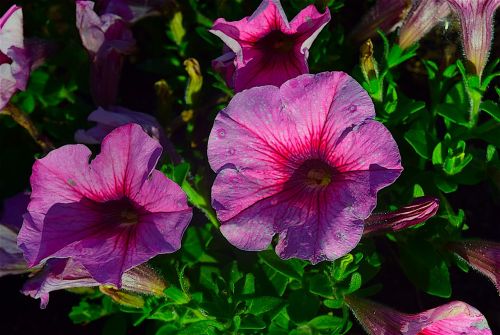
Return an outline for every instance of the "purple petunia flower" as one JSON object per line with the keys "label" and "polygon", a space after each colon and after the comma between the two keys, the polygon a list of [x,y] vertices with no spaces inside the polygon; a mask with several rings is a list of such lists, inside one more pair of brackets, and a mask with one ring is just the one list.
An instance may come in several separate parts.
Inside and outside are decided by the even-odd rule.
{"label": "purple petunia flower", "polygon": [[411,46],[418,41],[443,19],[450,15],[451,10],[446,0],[414,0],[413,5],[404,22],[400,30],[399,44],[402,49],[405,49]]}
{"label": "purple petunia flower", "polygon": [[[82,264],[70,258],[66,259],[50,259],[39,272],[25,283],[22,289],[22,293],[36,299],[40,299],[40,307],[45,309],[49,301],[49,293],[53,291],[72,288],[95,287],[100,285],[90,274]],[[162,295],[166,285],[164,281],[156,275],[154,271],[144,264],[133,268],[125,272],[122,277],[122,289],[142,294],[152,295]]]}
{"label": "purple petunia flower", "polygon": [[500,0],[446,0],[454,11],[459,16],[462,32],[463,45],[465,56],[471,63],[477,76],[481,76],[488,59],[493,33],[493,19],[495,12],[500,5]]}
{"label": "purple petunia flower", "polygon": [[483,274],[492,281],[500,295],[500,243],[481,240],[465,240],[451,243],[448,248],[465,261],[473,268]]}
{"label": "purple petunia flower", "polygon": [[117,127],[130,123],[135,123],[140,125],[147,134],[160,142],[164,150],[172,161],[176,164],[182,162],[171,141],[167,137],[162,127],[154,117],[148,114],[133,111],[123,107],[117,106],[110,106],[109,111],[99,107],[89,115],[88,120],[98,124],[89,130],[78,130],[75,134],[75,141],[79,143],[90,144],[100,144],[104,137]]}
{"label": "purple petunia flower", "polygon": [[370,215],[365,221],[364,235],[375,234],[390,232],[399,231],[423,222],[434,216],[437,212],[439,208],[439,200],[433,197],[426,196],[417,198],[410,204],[388,213],[378,213]]}
{"label": "purple petunia flower", "polygon": [[405,314],[371,301],[352,296],[346,296],[345,300],[360,323],[369,335],[402,335],[400,334],[410,335],[493,335],[484,316],[475,308],[461,301],[454,301],[438,307],[416,314]]}
{"label": "purple petunia flower", "polygon": [[395,181],[401,172],[400,155],[394,139],[382,124],[373,120],[375,116],[374,106],[368,95],[357,82],[343,72],[326,72],[315,75],[302,75],[286,82],[280,88],[272,86],[256,87],[237,94],[217,117],[209,138],[208,157],[211,167],[218,173],[212,189],[213,205],[222,223],[221,232],[232,244],[243,250],[262,250],[268,247],[277,232],[281,237],[275,249],[281,258],[295,257],[309,260],[314,263],[338,258],[355,248],[363,232],[364,221],[375,207],[377,191]]}
{"label": "purple petunia flower", "polygon": [[146,17],[160,14],[159,10],[165,5],[165,0],[98,0],[98,6],[104,14],[110,13],[118,15],[127,21],[133,23]]}
{"label": "purple petunia flower", "polygon": [[226,80],[228,85],[237,92],[256,86],[269,85],[279,86],[286,81],[295,77],[309,72],[307,63],[308,51],[317,36],[330,19],[330,14],[328,7],[323,14],[319,13],[314,6],[310,5],[304,9],[289,23],[284,12],[279,0],[263,0],[253,15],[234,22],[228,22],[221,18],[216,20],[210,32],[221,38],[227,47],[222,56],[213,61],[213,68],[222,73]]}
{"label": "purple petunia flower", "polygon": [[23,220],[23,215],[26,211],[29,200],[29,193],[23,192],[5,200],[3,213],[0,222],[0,277],[11,274],[21,274],[29,271],[21,249],[18,248],[17,243],[17,236]]}
{"label": "purple petunia flower", "polygon": [[118,15],[112,14],[104,14],[100,16],[93,10],[94,2],[90,1],[76,1],[76,23],[84,46],[87,50],[91,58],[91,90],[92,96],[96,104],[100,106],[106,107],[115,103],[117,98],[120,75],[125,55],[131,54],[135,47],[135,41],[129,27],[128,22]]}
{"label": "purple petunia flower", "polygon": [[188,207],[186,196],[177,184],[167,178],[159,171],[154,169],[162,150],[160,144],[145,133],[139,125],[129,124],[114,130],[103,140],[100,153],[89,163],[90,151],[85,145],[67,145],[52,151],[45,157],[34,162],[31,180],[32,191],[31,200],[17,241],[31,267],[49,258],[72,258],[83,265],[95,280],[104,284],[108,283],[119,287],[123,273],[159,254],[170,253],[179,249],[182,236],[192,216],[192,210]]}
{"label": "purple petunia flower", "polygon": [[364,42],[364,41],[377,35],[377,29],[379,29],[385,33],[389,33],[401,26],[403,20],[407,15],[412,3],[412,0],[377,0],[376,2],[363,17],[360,22],[352,32],[351,37],[359,43]]}
{"label": "purple petunia flower", "polygon": [[14,5],[0,18],[0,110],[6,106],[16,91],[21,90],[25,90],[29,76],[30,70],[30,66],[27,52],[24,45],[23,24],[23,15],[21,7]]}

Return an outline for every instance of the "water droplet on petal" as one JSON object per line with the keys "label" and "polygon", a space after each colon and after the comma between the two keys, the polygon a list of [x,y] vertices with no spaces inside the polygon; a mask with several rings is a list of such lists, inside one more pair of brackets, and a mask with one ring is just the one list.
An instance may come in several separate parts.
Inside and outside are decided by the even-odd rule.
{"label": "water droplet on petal", "polygon": [[335,235],[335,239],[338,241],[343,241],[345,238],[345,234],[341,232],[337,232]]}
{"label": "water droplet on petal", "polygon": [[356,105],[350,105],[348,108],[349,111],[352,112],[356,111],[357,109]]}
{"label": "water droplet on petal", "polygon": [[218,137],[220,138],[224,138],[226,136],[226,132],[225,129],[221,128],[218,128],[216,132]]}
{"label": "water droplet on petal", "polygon": [[234,155],[235,153],[235,149],[233,148],[229,148],[227,152],[228,152],[229,155]]}

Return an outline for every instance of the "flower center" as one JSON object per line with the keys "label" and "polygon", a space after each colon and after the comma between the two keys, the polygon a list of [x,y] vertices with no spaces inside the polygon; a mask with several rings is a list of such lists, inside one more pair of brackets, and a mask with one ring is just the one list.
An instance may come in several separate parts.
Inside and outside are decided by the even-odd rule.
{"label": "flower center", "polygon": [[273,30],[257,42],[257,47],[266,51],[272,51],[284,54],[291,52],[293,50],[295,43],[296,38],[292,35],[288,35],[278,30]]}
{"label": "flower center", "polygon": [[323,187],[328,186],[331,182],[335,173],[335,169],[328,164],[321,160],[317,159],[312,159],[306,161],[301,165],[297,171],[298,176],[308,187],[319,188]]}
{"label": "flower center", "polygon": [[104,215],[104,219],[107,223],[116,224],[120,226],[131,226],[137,224],[139,221],[139,212],[138,210],[129,199],[124,197],[123,199],[110,201],[102,204],[101,210]]}
{"label": "flower center", "polygon": [[6,55],[0,51],[0,65],[5,64],[10,64],[12,63],[12,59],[11,59]]}

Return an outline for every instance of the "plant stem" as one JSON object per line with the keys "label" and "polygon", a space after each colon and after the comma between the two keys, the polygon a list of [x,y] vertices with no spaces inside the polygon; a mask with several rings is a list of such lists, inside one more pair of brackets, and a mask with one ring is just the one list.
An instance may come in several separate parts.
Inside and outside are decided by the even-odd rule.
{"label": "plant stem", "polygon": [[47,153],[55,148],[51,141],[45,136],[41,134],[35,125],[32,121],[27,114],[22,111],[17,107],[9,103],[4,109],[0,111],[0,115],[8,115],[19,125],[25,129],[34,140],[42,149],[46,153]]}

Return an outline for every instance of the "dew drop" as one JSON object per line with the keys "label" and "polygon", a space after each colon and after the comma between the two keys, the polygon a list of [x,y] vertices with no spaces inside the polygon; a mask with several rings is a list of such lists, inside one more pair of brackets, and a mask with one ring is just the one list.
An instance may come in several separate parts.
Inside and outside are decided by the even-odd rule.
{"label": "dew drop", "polygon": [[226,130],[222,128],[218,128],[216,132],[217,132],[217,136],[220,138],[224,138],[226,135]]}
{"label": "dew drop", "polygon": [[357,109],[356,105],[351,104],[348,108],[349,111],[352,112],[356,111]]}
{"label": "dew drop", "polygon": [[72,186],[76,186],[76,182],[74,180],[70,179],[69,180],[68,178],[67,183]]}
{"label": "dew drop", "polygon": [[233,148],[229,148],[227,152],[228,152],[229,155],[234,155],[235,153],[235,149]]}
{"label": "dew drop", "polygon": [[343,241],[345,238],[345,234],[341,232],[337,232],[335,235],[335,239],[338,241]]}

